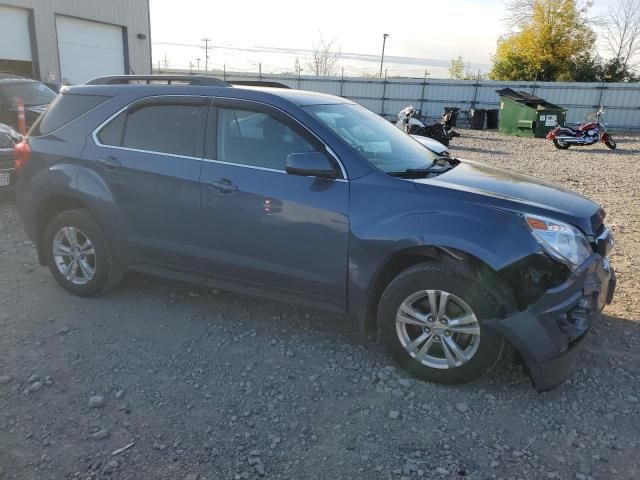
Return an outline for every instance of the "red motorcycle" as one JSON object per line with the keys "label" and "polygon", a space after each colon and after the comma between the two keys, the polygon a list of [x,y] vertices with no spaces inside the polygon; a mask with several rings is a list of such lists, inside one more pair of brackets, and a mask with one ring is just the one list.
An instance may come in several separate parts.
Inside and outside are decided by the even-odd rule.
{"label": "red motorcycle", "polygon": [[598,141],[602,142],[610,149],[615,149],[617,145],[616,142],[607,131],[604,124],[599,120],[604,111],[601,107],[595,114],[595,120],[577,125],[576,129],[558,126],[547,134],[546,138],[553,141],[556,148],[561,149],[567,149],[573,146],[587,146],[592,145]]}

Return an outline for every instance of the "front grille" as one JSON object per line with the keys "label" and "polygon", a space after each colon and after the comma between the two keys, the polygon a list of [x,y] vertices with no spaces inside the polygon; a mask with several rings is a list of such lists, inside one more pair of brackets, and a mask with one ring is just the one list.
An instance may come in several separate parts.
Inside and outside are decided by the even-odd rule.
{"label": "front grille", "polygon": [[599,235],[596,240],[596,250],[601,256],[606,257],[610,254],[614,244],[613,234],[605,227]]}
{"label": "front grille", "polygon": [[565,313],[557,316],[556,321],[561,331],[567,335],[567,339],[569,343],[576,341],[584,335],[588,330],[590,325],[589,314],[589,310],[578,306]]}
{"label": "front grille", "polygon": [[594,231],[594,236],[596,237],[600,236],[605,229],[604,218],[605,220],[606,215],[605,211],[600,207],[597,212],[590,219],[593,231]]}

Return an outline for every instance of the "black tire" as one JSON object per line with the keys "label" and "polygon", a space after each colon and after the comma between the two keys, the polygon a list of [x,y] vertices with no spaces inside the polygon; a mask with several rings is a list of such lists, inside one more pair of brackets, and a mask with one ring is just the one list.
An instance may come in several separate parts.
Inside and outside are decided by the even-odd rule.
{"label": "black tire", "polygon": [[[382,342],[390,353],[406,371],[417,377],[431,382],[447,384],[460,384],[469,382],[479,378],[491,370],[498,361],[503,351],[505,342],[502,337],[484,325],[485,320],[504,316],[508,302],[493,285],[487,285],[469,268],[459,261],[434,261],[419,264],[408,269],[401,273],[388,285],[381,298],[378,311],[378,321]],[[477,318],[480,330],[479,345],[471,358],[461,365],[444,369],[427,366],[412,357],[402,344],[396,328],[396,315],[401,304],[411,295],[422,290],[431,289],[445,291],[462,299],[471,309]]]}
{"label": "black tire", "polygon": [[[120,266],[114,253],[108,238],[86,209],[75,209],[61,212],[52,219],[46,227],[42,240],[46,263],[58,284],[74,295],[85,297],[90,297],[105,293],[118,285],[122,279],[124,271]],[[95,273],[91,279],[83,284],[76,284],[66,278],[57,266],[54,254],[54,239],[57,233],[65,227],[72,227],[81,232],[84,238],[88,239],[93,247],[95,254],[92,258],[92,263]]]}
{"label": "black tire", "polygon": [[570,148],[570,144],[565,143],[563,144],[562,144],[556,139],[553,140],[554,146],[558,149],[565,150]]}
{"label": "black tire", "polygon": [[609,149],[614,150],[616,149],[617,145],[616,141],[613,138],[609,137],[605,142],[605,144]]}

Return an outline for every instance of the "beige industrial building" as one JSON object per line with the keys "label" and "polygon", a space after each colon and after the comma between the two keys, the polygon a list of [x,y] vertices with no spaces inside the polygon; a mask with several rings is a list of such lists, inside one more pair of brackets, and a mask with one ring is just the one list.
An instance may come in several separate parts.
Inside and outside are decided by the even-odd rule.
{"label": "beige industrial building", "polygon": [[115,74],[151,74],[151,46],[149,0],[0,0],[0,72],[10,72],[39,79],[45,81],[78,84],[99,76]]}

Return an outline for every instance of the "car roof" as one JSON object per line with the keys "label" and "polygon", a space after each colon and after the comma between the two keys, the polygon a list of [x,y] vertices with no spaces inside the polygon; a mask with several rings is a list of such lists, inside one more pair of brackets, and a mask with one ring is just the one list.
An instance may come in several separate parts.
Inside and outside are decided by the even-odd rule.
{"label": "car roof", "polygon": [[0,72],[0,85],[4,83],[8,83],[31,82],[39,82],[33,79],[9,73],[4,72]]}
{"label": "car roof", "polygon": [[251,86],[233,86],[233,90],[242,89],[251,90],[279,97],[284,99],[297,106],[304,106],[326,104],[353,103],[352,102],[344,98],[328,94],[321,93],[302,90],[265,87]]}
{"label": "car roof", "polygon": [[327,104],[350,104],[354,102],[343,98],[321,93],[284,88],[277,88],[271,87],[223,84],[218,86],[208,85],[195,85],[175,83],[171,84],[142,83],[126,84],[103,84],[91,83],[83,85],[64,87],[61,93],[66,94],[78,94],[116,96],[138,90],[140,97],[159,95],[197,95],[214,96],[222,98],[253,100],[268,103],[276,103],[280,100],[298,106],[303,106]]}

